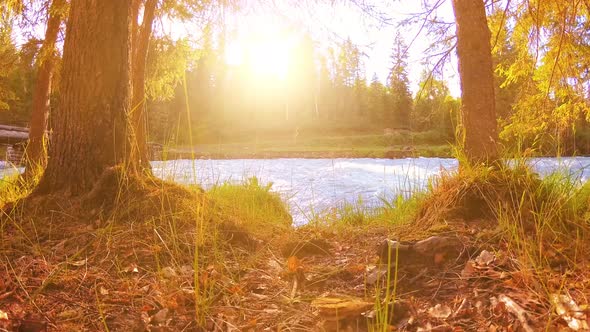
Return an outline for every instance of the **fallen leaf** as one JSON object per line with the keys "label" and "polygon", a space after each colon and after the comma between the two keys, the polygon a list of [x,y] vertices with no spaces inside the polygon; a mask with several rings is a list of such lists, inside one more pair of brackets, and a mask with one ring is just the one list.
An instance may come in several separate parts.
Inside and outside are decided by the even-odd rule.
{"label": "fallen leaf", "polygon": [[99,291],[100,294],[103,295],[108,295],[109,293],[109,291],[102,286],[100,286]]}
{"label": "fallen leaf", "polygon": [[451,308],[445,305],[438,304],[429,309],[428,312],[431,317],[441,319],[445,319],[449,317],[452,313],[452,312]]}
{"label": "fallen leaf", "polygon": [[236,284],[232,285],[228,288],[228,289],[230,293],[235,294],[243,294],[244,292],[241,286]]}
{"label": "fallen leaf", "polygon": [[240,329],[242,331],[250,329],[256,328],[257,324],[257,319],[253,319],[249,321],[248,321],[245,325],[241,326]]}
{"label": "fallen leaf", "polygon": [[494,262],[496,258],[494,254],[486,250],[483,250],[475,260],[475,263],[480,266],[487,266]]}
{"label": "fallen leaf", "polygon": [[8,314],[5,312],[1,310],[0,311],[0,320],[8,320]]}
{"label": "fallen leaf", "polygon": [[366,270],[367,272],[367,266],[366,266],[362,264],[355,264],[351,265],[348,265],[345,267],[347,271],[353,274],[357,274],[364,273]]}
{"label": "fallen leaf", "polygon": [[287,267],[289,272],[292,273],[296,273],[298,269],[302,266],[300,259],[295,256],[290,256],[287,260]]}
{"label": "fallen leaf", "polygon": [[461,277],[462,279],[466,279],[470,278],[475,274],[477,270],[474,265],[476,264],[472,261],[468,261],[465,265],[465,266],[461,272]]}
{"label": "fallen leaf", "polygon": [[146,304],[142,306],[141,310],[142,312],[146,312],[154,310],[154,307],[152,305]]}
{"label": "fallen leaf", "polygon": [[575,302],[570,296],[562,294],[552,294],[551,297],[553,303],[555,307],[555,310],[568,325],[572,329],[575,331],[582,330],[588,330],[589,328],[587,318],[583,311]]}

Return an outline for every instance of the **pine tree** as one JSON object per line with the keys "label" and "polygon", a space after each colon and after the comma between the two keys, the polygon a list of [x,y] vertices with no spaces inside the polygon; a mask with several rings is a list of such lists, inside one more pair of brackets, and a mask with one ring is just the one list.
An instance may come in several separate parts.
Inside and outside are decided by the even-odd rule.
{"label": "pine tree", "polygon": [[128,1],[112,0],[91,1],[75,0],[71,4],[64,47],[60,102],[60,106],[53,115],[54,124],[47,168],[37,187],[37,193],[49,193],[62,192],[68,195],[79,197],[90,192],[104,173],[113,167],[126,161],[128,156],[128,139],[126,131],[126,115],[129,109],[131,97],[130,38],[131,11]]}
{"label": "pine tree", "polygon": [[407,128],[409,125],[409,119],[413,104],[412,97],[409,87],[409,81],[407,71],[407,47],[400,33],[397,32],[394,42],[392,58],[393,66],[390,73],[388,83],[391,113],[387,120],[392,122],[392,127],[399,128]]}
{"label": "pine tree", "polygon": [[376,74],[374,74],[372,78],[371,83],[368,90],[368,101],[367,110],[371,123],[377,124],[381,123],[385,117],[385,99],[387,95],[385,86],[380,82]]}
{"label": "pine tree", "polygon": [[490,42],[490,32],[487,22],[485,8],[483,0],[452,0],[456,22],[457,32],[457,50],[462,97],[462,123],[464,130],[463,148],[468,159],[472,162],[481,162],[486,163],[495,162],[498,157],[497,141],[498,141],[496,112],[495,111],[494,83]]}

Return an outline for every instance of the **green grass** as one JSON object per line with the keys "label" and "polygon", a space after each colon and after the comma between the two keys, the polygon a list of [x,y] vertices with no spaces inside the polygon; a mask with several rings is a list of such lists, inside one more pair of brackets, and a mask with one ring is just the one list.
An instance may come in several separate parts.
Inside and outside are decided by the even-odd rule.
{"label": "green grass", "polygon": [[264,238],[272,237],[277,232],[285,231],[291,228],[292,218],[289,213],[285,204],[281,199],[279,195],[271,191],[272,183],[262,186],[256,177],[251,177],[246,182],[239,184],[225,183],[212,187],[208,192],[208,194],[224,213],[232,215],[237,218],[236,222],[257,236]]}
{"label": "green grass", "polygon": [[[20,201],[30,193],[31,185],[24,184],[17,176],[3,179],[0,185],[0,203],[4,207],[11,202],[17,202],[0,220],[0,251],[9,264],[13,256],[41,257],[48,266],[56,266],[51,275],[32,297],[45,292],[45,284],[61,284],[65,275],[69,274],[69,262],[87,259],[93,270],[89,273],[108,271],[108,282],[119,283],[128,279],[130,265],[136,265],[145,282],[157,282],[163,293],[176,294],[179,290],[165,276],[167,269],[178,271],[190,265],[194,279],[188,284],[193,298],[187,301],[194,303],[194,319],[200,326],[204,326],[209,313],[216,300],[227,291],[223,283],[207,282],[207,276],[214,272],[216,277],[226,280],[239,279],[234,267],[237,261],[243,269],[256,259],[255,248],[241,249],[230,244],[236,231],[260,240],[268,240],[278,234],[284,235],[291,227],[291,218],[279,197],[270,191],[270,186],[261,186],[254,178],[240,185],[222,184],[205,193],[197,187],[188,188],[147,177],[137,179],[116,169],[104,182],[105,188],[101,188],[91,202],[60,206],[64,199],[34,198],[32,202]],[[101,316],[108,315],[99,300],[100,295],[94,288],[95,305]],[[52,247],[61,240],[65,248],[66,258],[54,253]],[[227,225],[231,225],[234,233],[228,234]],[[78,287],[97,287],[83,284]],[[115,195],[109,195],[115,187]]]}
{"label": "green grass", "polygon": [[241,157],[251,155],[265,157],[317,157],[383,158],[417,156],[424,156],[451,157],[451,151],[449,139],[436,132],[420,132],[416,133],[402,132],[395,132],[390,135],[376,134],[329,136],[317,136],[313,135],[298,137],[249,139],[238,142],[222,142],[215,144],[198,144],[193,147],[189,146],[169,146],[172,155],[182,154],[188,156],[189,151],[194,151],[199,156],[232,157]]}

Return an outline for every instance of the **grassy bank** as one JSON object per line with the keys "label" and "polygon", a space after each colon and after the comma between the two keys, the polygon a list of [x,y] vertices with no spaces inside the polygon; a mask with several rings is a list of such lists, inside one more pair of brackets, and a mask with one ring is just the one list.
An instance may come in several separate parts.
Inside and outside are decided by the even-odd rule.
{"label": "grassy bank", "polygon": [[451,157],[451,150],[448,139],[435,132],[411,133],[413,132],[398,131],[386,135],[382,134],[342,135],[314,135],[266,137],[256,137],[255,135],[237,142],[227,141],[221,141],[217,143],[199,144],[193,147],[183,146],[167,146],[164,155],[169,159],[189,158],[194,154],[198,158],[228,159],[247,158],[399,158],[423,156],[428,157]]}
{"label": "grassy bank", "polygon": [[[0,226],[0,309],[9,319],[0,318],[0,327],[10,330],[39,324],[53,330],[93,330],[116,331],[219,330],[416,331],[421,329],[446,331],[497,330],[550,331],[588,325],[590,230],[590,186],[577,184],[573,178],[557,174],[541,179],[524,166],[524,162],[510,168],[463,168],[457,173],[444,174],[432,181],[428,189],[405,200],[401,196],[374,209],[360,203],[328,210],[304,227],[293,228],[286,207],[270,186],[261,186],[254,177],[243,184],[221,184],[205,192],[198,188],[184,188],[158,181],[128,188],[114,200],[115,208],[107,209],[108,199],[90,211],[60,202],[36,202],[32,205],[10,204],[29,193],[15,178],[4,181],[0,193],[4,212]],[[55,204],[51,216],[34,213],[40,204]]]}

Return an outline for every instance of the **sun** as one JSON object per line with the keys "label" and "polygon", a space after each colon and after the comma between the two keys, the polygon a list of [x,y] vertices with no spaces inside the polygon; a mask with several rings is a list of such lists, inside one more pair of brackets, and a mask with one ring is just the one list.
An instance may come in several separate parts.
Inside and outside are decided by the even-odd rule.
{"label": "sun", "polygon": [[275,76],[279,78],[286,78],[289,68],[289,48],[283,40],[269,40],[258,43],[250,44],[248,46],[248,64],[253,72],[258,74]]}
{"label": "sun", "polygon": [[293,37],[280,26],[273,17],[265,16],[258,16],[254,17],[250,17],[247,21],[248,28],[241,31],[248,31],[239,35],[234,39],[230,40],[225,52],[225,60],[228,65],[233,66],[245,66],[250,71],[252,75],[267,78],[270,76],[281,79],[285,79],[289,72],[290,60],[290,56],[293,51]]}

